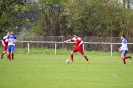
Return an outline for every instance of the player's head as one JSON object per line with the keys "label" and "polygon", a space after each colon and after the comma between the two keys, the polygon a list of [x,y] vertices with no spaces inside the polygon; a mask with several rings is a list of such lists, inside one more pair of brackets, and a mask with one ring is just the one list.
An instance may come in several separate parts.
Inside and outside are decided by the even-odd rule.
{"label": "player's head", "polygon": [[11,35],[10,34],[10,32],[7,32],[7,36]]}
{"label": "player's head", "polygon": [[78,37],[78,34],[74,34],[74,37]]}
{"label": "player's head", "polygon": [[12,31],[11,30],[10,35],[13,35],[15,33]]}
{"label": "player's head", "polygon": [[121,38],[122,40],[125,39],[125,35],[121,35]]}

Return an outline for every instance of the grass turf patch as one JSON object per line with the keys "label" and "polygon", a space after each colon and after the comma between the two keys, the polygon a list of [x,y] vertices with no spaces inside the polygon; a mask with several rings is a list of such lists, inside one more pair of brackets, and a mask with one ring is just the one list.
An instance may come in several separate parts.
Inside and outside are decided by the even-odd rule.
{"label": "grass turf patch", "polygon": [[111,58],[110,53],[96,52],[85,52],[87,56],[88,56],[90,60],[90,64],[87,64],[84,58],[78,53],[74,56],[74,63],[70,64],[66,64],[64,60],[69,59],[69,57],[70,51],[68,50],[66,54],[62,54],[63,50],[59,55],[45,54],[41,54],[37,53],[37,54],[32,53],[28,54],[21,54],[17,51],[16,50],[15,56],[15,60],[13,61],[8,61],[5,57],[5,55],[3,59],[0,59],[0,88],[51,88],[132,88],[133,84],[132,85],[133,79],[133,72],[132,67],[133,69],[133,65],[132,61],[128,60],[127,61],[127,65],[123,65],[122,61],[120,58],[119,53],[115,53]]}

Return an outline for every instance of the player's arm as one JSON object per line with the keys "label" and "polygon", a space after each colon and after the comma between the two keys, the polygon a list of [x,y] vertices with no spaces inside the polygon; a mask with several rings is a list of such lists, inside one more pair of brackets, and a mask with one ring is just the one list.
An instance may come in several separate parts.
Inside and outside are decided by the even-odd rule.
{"label": "player's arm", "polygon": [[14,38],[13,43],[16,43],[17,40],[15,35]]}
{"label": "player's arm", "polygon": [[5,41],[8,42],[10,41],[8,36]]}
{"label": "player's arm", "polygon": [[121,50],[122,49],[118,48],[118,51],[121,52]]}
{"label": "player's arm", "polygon": [[4,39],[3,37],[2,41],[1,41],[3,46],[5,46]]}
{"label": "player's arm", "polygon": [[83,40],[82,42],[81,40],[78,46],[81,46],[83,44]]}
{"label": "player's arm", "polygon": [[65,41],[63,42],[66,43],[72,41],[72,39],[69,39]]}
{"label": "player's arm", "polygon": [[118,51],[121,52],[121,48],[122,47],[118,48]]}
{"label": "player's arm", "polygon": [[83,44],[83,40],[80,38],[77,39],[80,41],[80,42],[78,46],[81,46]]}

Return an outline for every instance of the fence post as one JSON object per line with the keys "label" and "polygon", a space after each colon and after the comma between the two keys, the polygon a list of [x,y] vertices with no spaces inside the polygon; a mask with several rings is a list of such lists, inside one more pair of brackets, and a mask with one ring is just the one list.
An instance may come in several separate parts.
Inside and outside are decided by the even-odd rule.
{"label": "fence post", "polygon": [[30,43],[28,41],[28,55],[29,53]]}
{"label": "fence post", "polygon": [[83,42],[83,52],[85,50],[85,46]]}
{"label": "fence post", "polygon": [[112,55],[112,43],[110,44],[111,46],[111,57]]}
{"label": "fence post", "polygon": [[[86,48],[87,44],[85,43],[84,45],[84,50],[88,49]],[[85,35],[85,41],[86,42],[88,41],[86,40],[87,38]]]}
{"label": "fence post", "polygon": [[55,41],[55,43],[55,56],[56,54],[56,47],[57,45]]}
{"label": "fence post", "polygon": [[[64,36],[62,36],[62,41],[63,43],[64,41]],[[64,45],[62,42],[62,49],[63,48],[63,44]]]}

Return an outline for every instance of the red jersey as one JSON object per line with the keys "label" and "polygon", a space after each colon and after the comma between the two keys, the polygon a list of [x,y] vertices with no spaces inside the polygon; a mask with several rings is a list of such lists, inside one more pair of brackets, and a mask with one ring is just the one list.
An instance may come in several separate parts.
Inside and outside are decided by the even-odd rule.
{"label": "red jersey", "polygon": [[[73,37],[72,39],[71,37],[71,41],[74,41],[75,45],[75,47],[79,47],[80,42],[81,43],[84,41],[79,37],[75,38],[77,37]],[[82,47],[82,43],[80,46],[80,47]]]}
{"label": "red jersey", "polygon": [[3,46],[7,46],[8,44],[8,42],[6,40],[8,36],[4,36],[2,39],[2,42]]}

